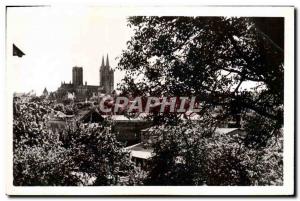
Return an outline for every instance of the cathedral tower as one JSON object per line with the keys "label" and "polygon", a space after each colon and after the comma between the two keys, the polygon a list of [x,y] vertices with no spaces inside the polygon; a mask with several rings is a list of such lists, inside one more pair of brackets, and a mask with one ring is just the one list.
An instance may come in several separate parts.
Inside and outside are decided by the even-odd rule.
{"label": "cathedral tower", "polygon": [[104,90],[106,94],[111,94],[114,89],[114,73],[113,69],[110,68],[108,55],[107,53],[106,63],[104,63],[104,55],[102,58],[102,63],[100,67],[100,88],[101,86]]}
{"label": "cathedral tower", "polygon": [[77,66],[73,67],[72,72],[72,79],[73,85],[77,86],[79,85],[83,85],[83,68],[81,67],[75,67]]}

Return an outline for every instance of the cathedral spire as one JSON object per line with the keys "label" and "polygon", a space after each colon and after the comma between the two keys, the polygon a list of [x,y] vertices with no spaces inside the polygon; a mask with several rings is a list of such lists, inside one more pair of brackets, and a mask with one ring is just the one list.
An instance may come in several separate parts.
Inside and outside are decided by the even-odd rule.
{"label": "cathedral spire", "polygon": [[109,62],[108,53],[107,55],[106,62],[106,66],[109,66]]}
{"label": "cathedral spire", "polygon": [[104,56],[102,56],[102,62],[101,66],[104,66]]}

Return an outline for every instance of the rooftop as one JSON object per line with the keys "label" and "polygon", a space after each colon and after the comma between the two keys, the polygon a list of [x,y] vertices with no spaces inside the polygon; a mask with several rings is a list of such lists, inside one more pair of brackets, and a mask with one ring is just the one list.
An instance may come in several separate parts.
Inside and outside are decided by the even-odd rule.
{"label": "rooftop", "polygon": [[110,119],[114,121],[125,121],[123,122],[130,121],[130,122],[134,121],[141,122],[139,121],[144,121],[146,120],[140,117],[132,118],[131,118],[124,115],[102,115],[102,117],[106,119]]}
{"label": "rooftop", "polygon": [[130,152],[131,157],[139,158],[144,159],[148,159],[152,157],[153,157],[153,148],[144,147],[143,143],[139,143],[134,145],[133,145],[129,147],[126,147],[125,149]]}

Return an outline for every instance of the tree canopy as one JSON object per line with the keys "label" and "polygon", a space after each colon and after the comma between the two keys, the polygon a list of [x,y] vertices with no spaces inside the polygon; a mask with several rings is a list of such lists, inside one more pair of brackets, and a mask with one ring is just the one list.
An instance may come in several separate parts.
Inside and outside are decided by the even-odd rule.
{"label": "tree canopy", "polygon": [[202,17],[139,17],[129,17],[128,24],[134,30],[134,34],[127,43],[127,49],[122,52],[118,68],[125,71],[126,75],[120,89],[125,93],[130,93],[134,95],[171,96],[197,96],[206,106],[203,111],[211,106],[222,105],[225,110],[225,114],[229,115],[235,112],[250,110],[273,120],[277,127],[281,127],[283,122],[283,50],[279,48],[264,34],[256,27],[253,18]]}
{"label": "tree canopy", "polygon": [[[201,104],[199,114],[201,121],[194,122],[178,121],[163,121],[167,117],[175,118],[177,114],[153,114],[153,122],[161,126],[155,127],[153,135],[158,136],[157,141],[150,144],[154,149],[155,156],[150,160],[149,173],[144,183],[148,185],[282,185],[282,143],[284,67],[283,28],[283,18],[272,18],[271,21],[265,18],[209,17],[176,17],[138,16],[128,18],[128,26],[132,28],[134,33],[121,55],[118,68],[125,71],[125,77],[119,87],[123,94],[135,96],[196,97]],[[244,118],[244,136],[220,135],[214,131],[218,122],[230,117],[236,120],[236,127],[240,127],[241,114]],[[210,115],[215,108],[222,108],[217,116]],[[278,33],[273,33],[271,29],[263,26],[275,26]]]}
{"label": "tree canopy", "polygon": [[[28,102],[20,102],[14,101],[14,116],[13,127],[14,139],[13,148],[14,146],[13,165],[14,185],[19,186],[48,186],[97,185],[123,185],[128,183],[131,178],[131,183],[135,183],[134,174],[135,169],[132,162],[130,161],[128,152],[124,151],[124,144],[117,141],[116,136],[110,129],[110,124],[92,125],[86,124],[76,121],[69,122],[64,129],[60,129],[55,131],[49,127],[48,122],[50,113],[54,110],[61,111],[62,107],[55,107],[55,103],[45,100],[31,100]],[[128,178],[122,181],[121,176]],[[69,111],[72,107],[68,104]]]}

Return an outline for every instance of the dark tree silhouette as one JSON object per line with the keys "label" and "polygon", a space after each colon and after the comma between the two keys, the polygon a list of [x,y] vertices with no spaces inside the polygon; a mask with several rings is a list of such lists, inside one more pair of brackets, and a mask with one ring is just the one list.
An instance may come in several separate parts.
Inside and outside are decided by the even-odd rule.
{"label": "dark tree silhouette", "polygon": [[[269,36],[257,28],[252,18],[201,17],[130,17],[127,24],[134,29],[134,35],[127,44],[127,49],[123,51],[118,68],[125,71],[124,85],[120,86],[123,92],[130,93],[134,95],[147,95],[196,96],[207,107],[219,105],[223,105],[225,116],[247,110],[251,110],[274,121],[277,127],[281,127],[283,122],[283,51],[272,41]],[[271,24],[281,26],[282,22],[280,18]],[[253,87],[245,87],[251,83]],[[276,34],[280,37],[284,35]]]}
{"label": "dark tree silhouette", "polygon": [[[145,185],[282,185],[282,144],[276,147],[278,134],[283,125],[283,102],[284,54],[282,46],[283,28],[283,18],[278,18],[270,20],[263,18],[191,17],[146,17],[141,16],[128,18],[128,25],[135,33],[127,44],[127,49],[122,52],[119,63],[118,68],[125,71],[125,78],[119,87],[124,94],[129,94],[133,96],[174,96],[197,97],[201,104],[200,116],[207,118],[206,122],[193,124],[183,124],[178,121],[165,121],[163,117],[172,116],[168,114],[154,114],[153,120],[158,124],[162,124],[162,129],[154,129],[159,139],[153,144],[155,155],[152,159],[149,169],[149,174],[145,181]],[[218,121],[222,121],[229,117],[234,118],[236,122],[235,127],[239,127],[243,116],[247,133],[245,137],[217,136],[213,131],[202,135],[205,129],[212,130]],[[209,115],[218,106],[223,109],[218,116]],[[264,26],[273,25],[279,33],[272,33],[271,29],[266,29]],[[272,176],[268,174],[268,168],[272,168]]]}

